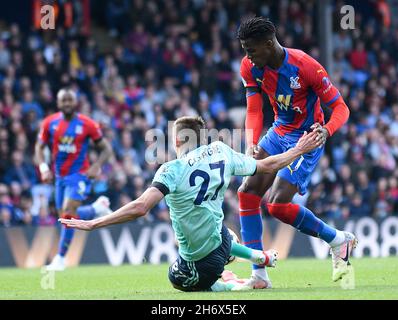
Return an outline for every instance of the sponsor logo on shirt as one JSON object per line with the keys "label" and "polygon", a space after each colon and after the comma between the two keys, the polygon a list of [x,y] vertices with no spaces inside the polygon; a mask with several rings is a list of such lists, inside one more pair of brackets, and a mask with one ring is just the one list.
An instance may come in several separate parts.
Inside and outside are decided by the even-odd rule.
{"label": "sponsor logo on shirt", "polygon": [[76,145],[72,142],[74,142],[74,137],[70,136],[64,136],[60,138],[58,148],[59,152],[72,153],[76,153],[77,149]]}
{"label": "sponsor logo on shirt", "polygon": [[287,96],[282,95],[278,95],[277,99],[276,99],[278,107],[282,110],[288,111],[289,105],[290,107],[291,95],[285,95]]}
{"label": "sponsor logo on shirt", "polygon": [[294,106],[292,109],[297,112],[301,114],[303,113],[299,106]]}
{"label": "sponsor logo on shirt", "polygon": [[292,106],[291,101],[291,95],[285,95],[287,96],[282,95],[278,95],[277,99],[275,99],[279,109],[283,110],[288,111],[289,107],[294,111],[299,113],[302,114],[303,112],[300,108],[299,106]]}

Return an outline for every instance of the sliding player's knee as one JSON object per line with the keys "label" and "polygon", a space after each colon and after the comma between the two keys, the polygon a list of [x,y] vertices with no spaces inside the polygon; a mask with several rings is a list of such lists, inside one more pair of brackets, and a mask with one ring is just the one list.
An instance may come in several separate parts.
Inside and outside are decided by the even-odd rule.
{"label": "sliding player's knee", "polygon": [[188,292],[194,291],[198,291],[195,287],[191,286],[183,286],[181,281],[175,276],[173,272],[169,270],[169,272],[168,277],[170,282],[173,287],[174,288],[181,291]]}
{"label": "sliding player's knee", "polygon": [[193,291],[188,287],[183,287],[178,284],[173,282],[173,281],[170,280],[170,282],[175,289],[186,292]]}

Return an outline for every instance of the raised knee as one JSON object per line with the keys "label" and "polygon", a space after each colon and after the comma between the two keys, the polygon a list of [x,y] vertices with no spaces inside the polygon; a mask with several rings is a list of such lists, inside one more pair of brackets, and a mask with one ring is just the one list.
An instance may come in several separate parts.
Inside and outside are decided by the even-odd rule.
{"label": "raised knee", "polygon": [[264,194],[257,185],[249,181],[245,180],[238,189],[238,192],[245,193],[253,194],[258,196],[262,197]]}
{"label": "raised knee", "polygon": [[249,187],[249,183],[248,185],[247,179],[244,179],[241,185],[239,186],[238,191],[238,192],[247,193],[248,193]]}
{"label": "raised knee", "polygon": [[282,204],[283,203],[287,204],[291,202],[292,198],[285,190],[276,188],[272,188],[268,196],[268,200],[267,198],[268,203],[274,203],[272,204],[278,203]]}

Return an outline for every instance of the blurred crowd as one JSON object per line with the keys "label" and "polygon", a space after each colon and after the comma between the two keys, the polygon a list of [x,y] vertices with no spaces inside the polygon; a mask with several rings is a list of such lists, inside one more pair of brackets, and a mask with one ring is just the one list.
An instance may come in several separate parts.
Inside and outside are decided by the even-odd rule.
{"label": "blurred crowd", "polygon": [[[207,122],[209,128],[222,129],[244,128],[245,96],[239,73],[240,61],[244,54],[235,35],[241,19],[255,15],[268,16],[277,26],[278,39],[282,45],[301,49],[320,60],[315,1],[298,1],[180,0],[176,1],[134,0],[99,0],[93,9],[93,23],[102,24],[112,47],[106,52],[101,51],[93,36],[59,27],[54,31],[38,31],[22,32],[17,24],[0,25],[0,225],[28,224],[50,225],[56,222],[52,186],[42,184],[33,160],[34,146],[41,120],[47,115],[56,112],[55,92],[67,85],[78,92],[79,110],[100,123],[105,136],[112,144],[116,156],[103,169],[101,177],[95,182],[89,202],[104,194],[110,198],[113,210],[140,195],[150,183],[159,165],[145,158],[148,143],[144,135],[152,128],[166,133],[169,121],[184,115],[201,115]],[[351,111],[349,122],[328,141],[325,154],[312,177],[310,193],[295,200],[304,203],[321,217],[335,219],[363,216],[383,217],[398,213],[398,99],[397,73],[398,27],[392,24],[390,8],[385,1],[366,0],[355,10],[355,30],[342,30],[340,9],[345,3],[337,1],[334,6],[333,65],[329,71],[332,81],[339,90]],[[227,218],[236,221],[238,210],[236,191],[242,179],[235,178],[225,196],[225,210]],[[168,209],[163,201],[147,217],[151,220],[168,220]],[[273,113],[265,97],[264,116],[264,133],[272,123]],[[94,150],[90,152],[90,160],[94,161],[97,155]]]}

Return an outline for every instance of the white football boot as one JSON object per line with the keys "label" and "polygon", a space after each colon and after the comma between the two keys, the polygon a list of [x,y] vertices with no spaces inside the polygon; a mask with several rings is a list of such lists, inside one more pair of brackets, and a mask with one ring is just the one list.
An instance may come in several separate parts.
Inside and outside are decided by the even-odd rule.
{"label": "white football boot", "polygon": [[[233,272],[229,270],[225,270],[222,274],[222,280],[227,283],[231,283],[235,285],[232,291],[244,291],[254,289],[272,289],[272,284],[265,270],[265,274],[267,278],[260,277],[254,270],[250,278],[248,279],[239,279]],[[271,249],[263,252],[265,257],[261,261],[257,264],[261,266],[271,267],[275,267],[276,265],[278,253],[275,249]]]}
{"label": "white football boot", "polygon": [[95,202],[91,204],[95,211],[96,215],[96,217],[101,217],[109,214],[113,212],[112,211],[110,208],[110,201],[108,197],[104,196],[100,196]]}
{"label": "white football boot", "polygon": [[[264,278],[259,275],[253,269],[253,273],[249,279],[245,279],[243,284],[242,285],[240,290],[257,289],[270,289],[272,288],[272,284],[265,270],[265,274],[267,278]],[[265,257],[265,261],[263,263],[259,263],[258,265],[266,267],[275,267],[277,262],[278,252],[274,249],[269,249],[271,250],[263,251]]]}
{"label": "white football boot", "polygon": [[330,252],[332,256],[333,269],[332,280],[337,281],[341,279],[345,275],[349,272],[349,265],[350,267],[349,256],[351,255],[352,251],[357,245],[358,241],[354,234],[348,232],[344,232],[345,236],[345,241],[341,244],[331,248]]}
{"label": "white football boot", "polygon": [[243,283],[243,287],[247,287],[251,289],[270,289],[272,288],[272,284],[269,278],[268,279],[264,279],[259,276],[255,274],[251,274],[253,275],[248,279],[246,279],[244,285]]}
{"label": "white football boot", "polygon": [[53,258],[53,259],[51,263],[50,264],[46,266],[46,270],[49,271],[64,271],[66,267],[65,262],[65,257],[63,257],[58,254]]}
{"label": "white football boot", "polygon": [[269,249],[271,250],[263,251],[264,256],[264,260],[263,261],[259,261],[259,263],[256,263],[260,266],[269,267],[275,267],[276,265],[278,255],[278,251],[274,249]]}

